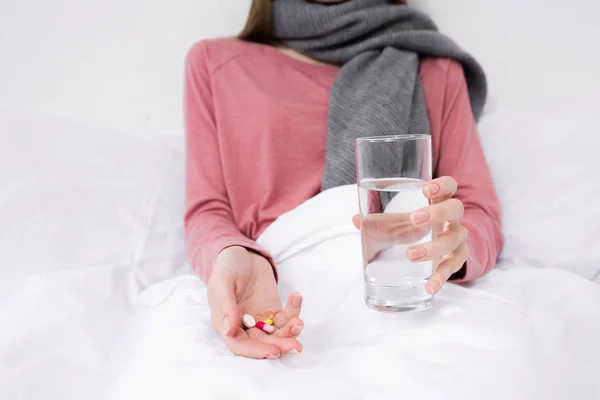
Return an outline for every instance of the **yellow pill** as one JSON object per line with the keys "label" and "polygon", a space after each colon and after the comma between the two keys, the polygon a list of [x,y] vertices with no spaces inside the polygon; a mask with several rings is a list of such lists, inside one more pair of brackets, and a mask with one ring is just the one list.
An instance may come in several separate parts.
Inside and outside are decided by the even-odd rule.
{"label": "yellow pill", "polygon": [[271,311],[268,311],[266,312],[254,315],[255,320],[260,321],[268,320],[272,320],[274,318],[275,314],[275,313]]}
{"label": "yellow pill", "polygon": [[273,320],[269,319],[265,319],[267,320],[263,320],[263,322],[269,325],[273,325],[274,324]]}

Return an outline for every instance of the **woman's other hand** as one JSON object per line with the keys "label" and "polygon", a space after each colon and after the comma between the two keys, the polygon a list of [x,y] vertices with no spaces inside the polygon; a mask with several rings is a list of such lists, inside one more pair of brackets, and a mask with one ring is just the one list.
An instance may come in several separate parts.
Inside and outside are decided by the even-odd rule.
{"label": "woman's other hand", "polygon": [[[283,310],[272,266],[265,258],[242,247],[235,246],[227,248],[220,253],[215,263],[211,277],[208,283],[208,300],[210,305],[212,326],[219,333],[230,350],[237,355],[255,359],[276,358],[283,354],[296,354],[302,351],[302,346],[297,337],[305,324],[299,317],[302,301],[301,294],[295,293],[290,295]],[[268,334],[257,328],[244,329],[242,318],[244,314],[254,315],[268,311],[275,312],[274,323],[276,329],[274,333]]]}
{"label": "woman's other hand", "polygon": [[[389,243],[406,243],[414,240],[417,233],[421,238],[423,229],[432,229],[434,239],[430,242],[409,247],[407,251],[407,257],[414,262],[433,261],[435,266],[435,272],[429,281],[426,287],[427,292],[433,295],[438,292],[451,276],[461,270],[468,257],[467,231],[460,223],[464,213],[464,207],[461,201],[453,197],[458,189],[456,180],[451,177],[441,177],[428,182],[423,189],[424,195],[431,201],[431,205],[414,211],[405,217],[400,214],[374,214],[369,217],[363,227],[371,236],[385,238],[382,242]],[[368,249],[369,253],[368,258],[372,258],[380,248]],[[353,219],[355,227],[360,228],[360,217],[356,215]]]}
{"label": "woman's other hand", "polygon": [[468,257],[467,230],[459,223],[464,214],[464,207],[462,202],[454,197],[458,187],[456,180],[451,177],[441,177],[431,181],[423,187],[423,193],[432,202],[430,206],[414,211],[409,218],[414,227],[432,227],[434,234],[434,238],[431,242],[410,247],[407,251],[408,256],[411,261],[418,262],[434,260],[435,272],[427,284],[426,289],[432,295],[438,292],[451,276],[461,270]]}

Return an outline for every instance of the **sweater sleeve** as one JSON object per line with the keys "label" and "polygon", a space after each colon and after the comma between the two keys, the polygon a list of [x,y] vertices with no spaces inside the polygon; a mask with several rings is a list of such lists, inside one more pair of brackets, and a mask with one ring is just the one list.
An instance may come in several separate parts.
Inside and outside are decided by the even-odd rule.
{"label": "sweater sleeve", "polygon": [[465,210],[464,217],[461,223],[468,231],[468,239],[469,257],[462,270],[451,278],[456,282],[466,282],[475,280],[494,268],[503,244],[500,207],[489,170],[479,138],[475,121],[472,112],[465,79],[461,65],[451,62],[447,71],[446,88],[442,118],[442,131],[440,137],[439,157],[437,165],[436,176],[451,176],[458,182],[458,189],[455,197],[463,202]]}
{"label": "sweater sleeve", "polygon": [[231,246],[241,246],[262,255],[274,266],[271,256],[250,239],[243,235],[236,224],[229,201],[221,165],[221,153],[214,114],[214,106],[210,82],[210,74],[207,66],[205,46],[201,41],[191,49],[187,55],[185,67],[184,106],[184,119],[186,142],[186,167],[185,212],[184,223],[190,263],[195,272],[206,282],[210,277],[215,259],[222,250]]}

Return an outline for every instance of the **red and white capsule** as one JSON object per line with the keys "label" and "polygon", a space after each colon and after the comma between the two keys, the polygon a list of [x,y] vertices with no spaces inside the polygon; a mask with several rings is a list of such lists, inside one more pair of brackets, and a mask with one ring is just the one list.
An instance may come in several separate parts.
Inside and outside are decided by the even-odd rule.
{"label": "red and white capsule", "polygon": [[267,333],[271,334],[271,333],[275,332],[275,330],[274,326],[268,324],[263,321],[257,321],[256,323],[256,327]]}

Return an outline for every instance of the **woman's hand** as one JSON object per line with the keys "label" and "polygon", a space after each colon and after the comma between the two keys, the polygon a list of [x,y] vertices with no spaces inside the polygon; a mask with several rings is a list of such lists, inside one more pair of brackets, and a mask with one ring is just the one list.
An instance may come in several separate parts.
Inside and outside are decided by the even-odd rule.
{"label": "woman's hand", "polygon": [[[211,277],[208,283],[208,299],[211,311],[211,321],[214,328],[221,336],[228,347],[234,354],[254,359],[276,358],[283,354],[297,354],[302,351],[302,344],[296,339],[305,324],[299,318],[302,300],[301,295],[297,293],[290,294],[284,310],[282,307],[272,267],[266,259],[241,247],[228,247],[220,253],[215,263]],[[257,328],[245,329],[242,323],[242,315],[247,314],[254,315],[269,311],[275,312],[274,323],[276,331],[270,335]]]}
{"label": "woman's hand", "polygon": [[[429,281],[426,287],[427,292],[432,295],[438,292],[454,273],[460,270],[468,258],[467,231],[460,223],[464,213],[464,208],[461,201],[453,197],[457,190],[457,181],[450,177],[440,177],[429,182],[423,189],[424,195],[431,200],[431,205],[413,212],[409,215],[399,214],[372,214],[363,220],[363,229],[374,238],[379,238],[381,243],[387,243],[386,247],[392,244],[412,242],[418,237],[423,237],[422,233],[424,229],[432,229],[434,238],[431,242],[409,247],[407,251],[408,258],[413,262],[433,261],[435,266],[435,272]],[[376,252],[381,250],[381,246],[373,249],[366,249],[369,253],[369,260],[375,256]],[[360,228],[360,218],[356,215],[353,220],[356,227]]]}
{"label": "woman's hand", "polygon": [[418,262],[434,260],[435,272],[429,281],[426,287],[427,292],[432,295],[438,292],[451,276],[462,268],[468,257],[467,230],[459,223],[464,214],[464,206],[460,200],[453,198],[458,188],[456,180],[451,177],[440,177],[429,182],[423,189],[424,195],[431,200],[432,205],[413,212],[410,217],[411,223],[416,227],[422,227],[427,226],[432,228],[434,233],[434,239],[428,243],[410,247],[407,252],[410,261]]}

